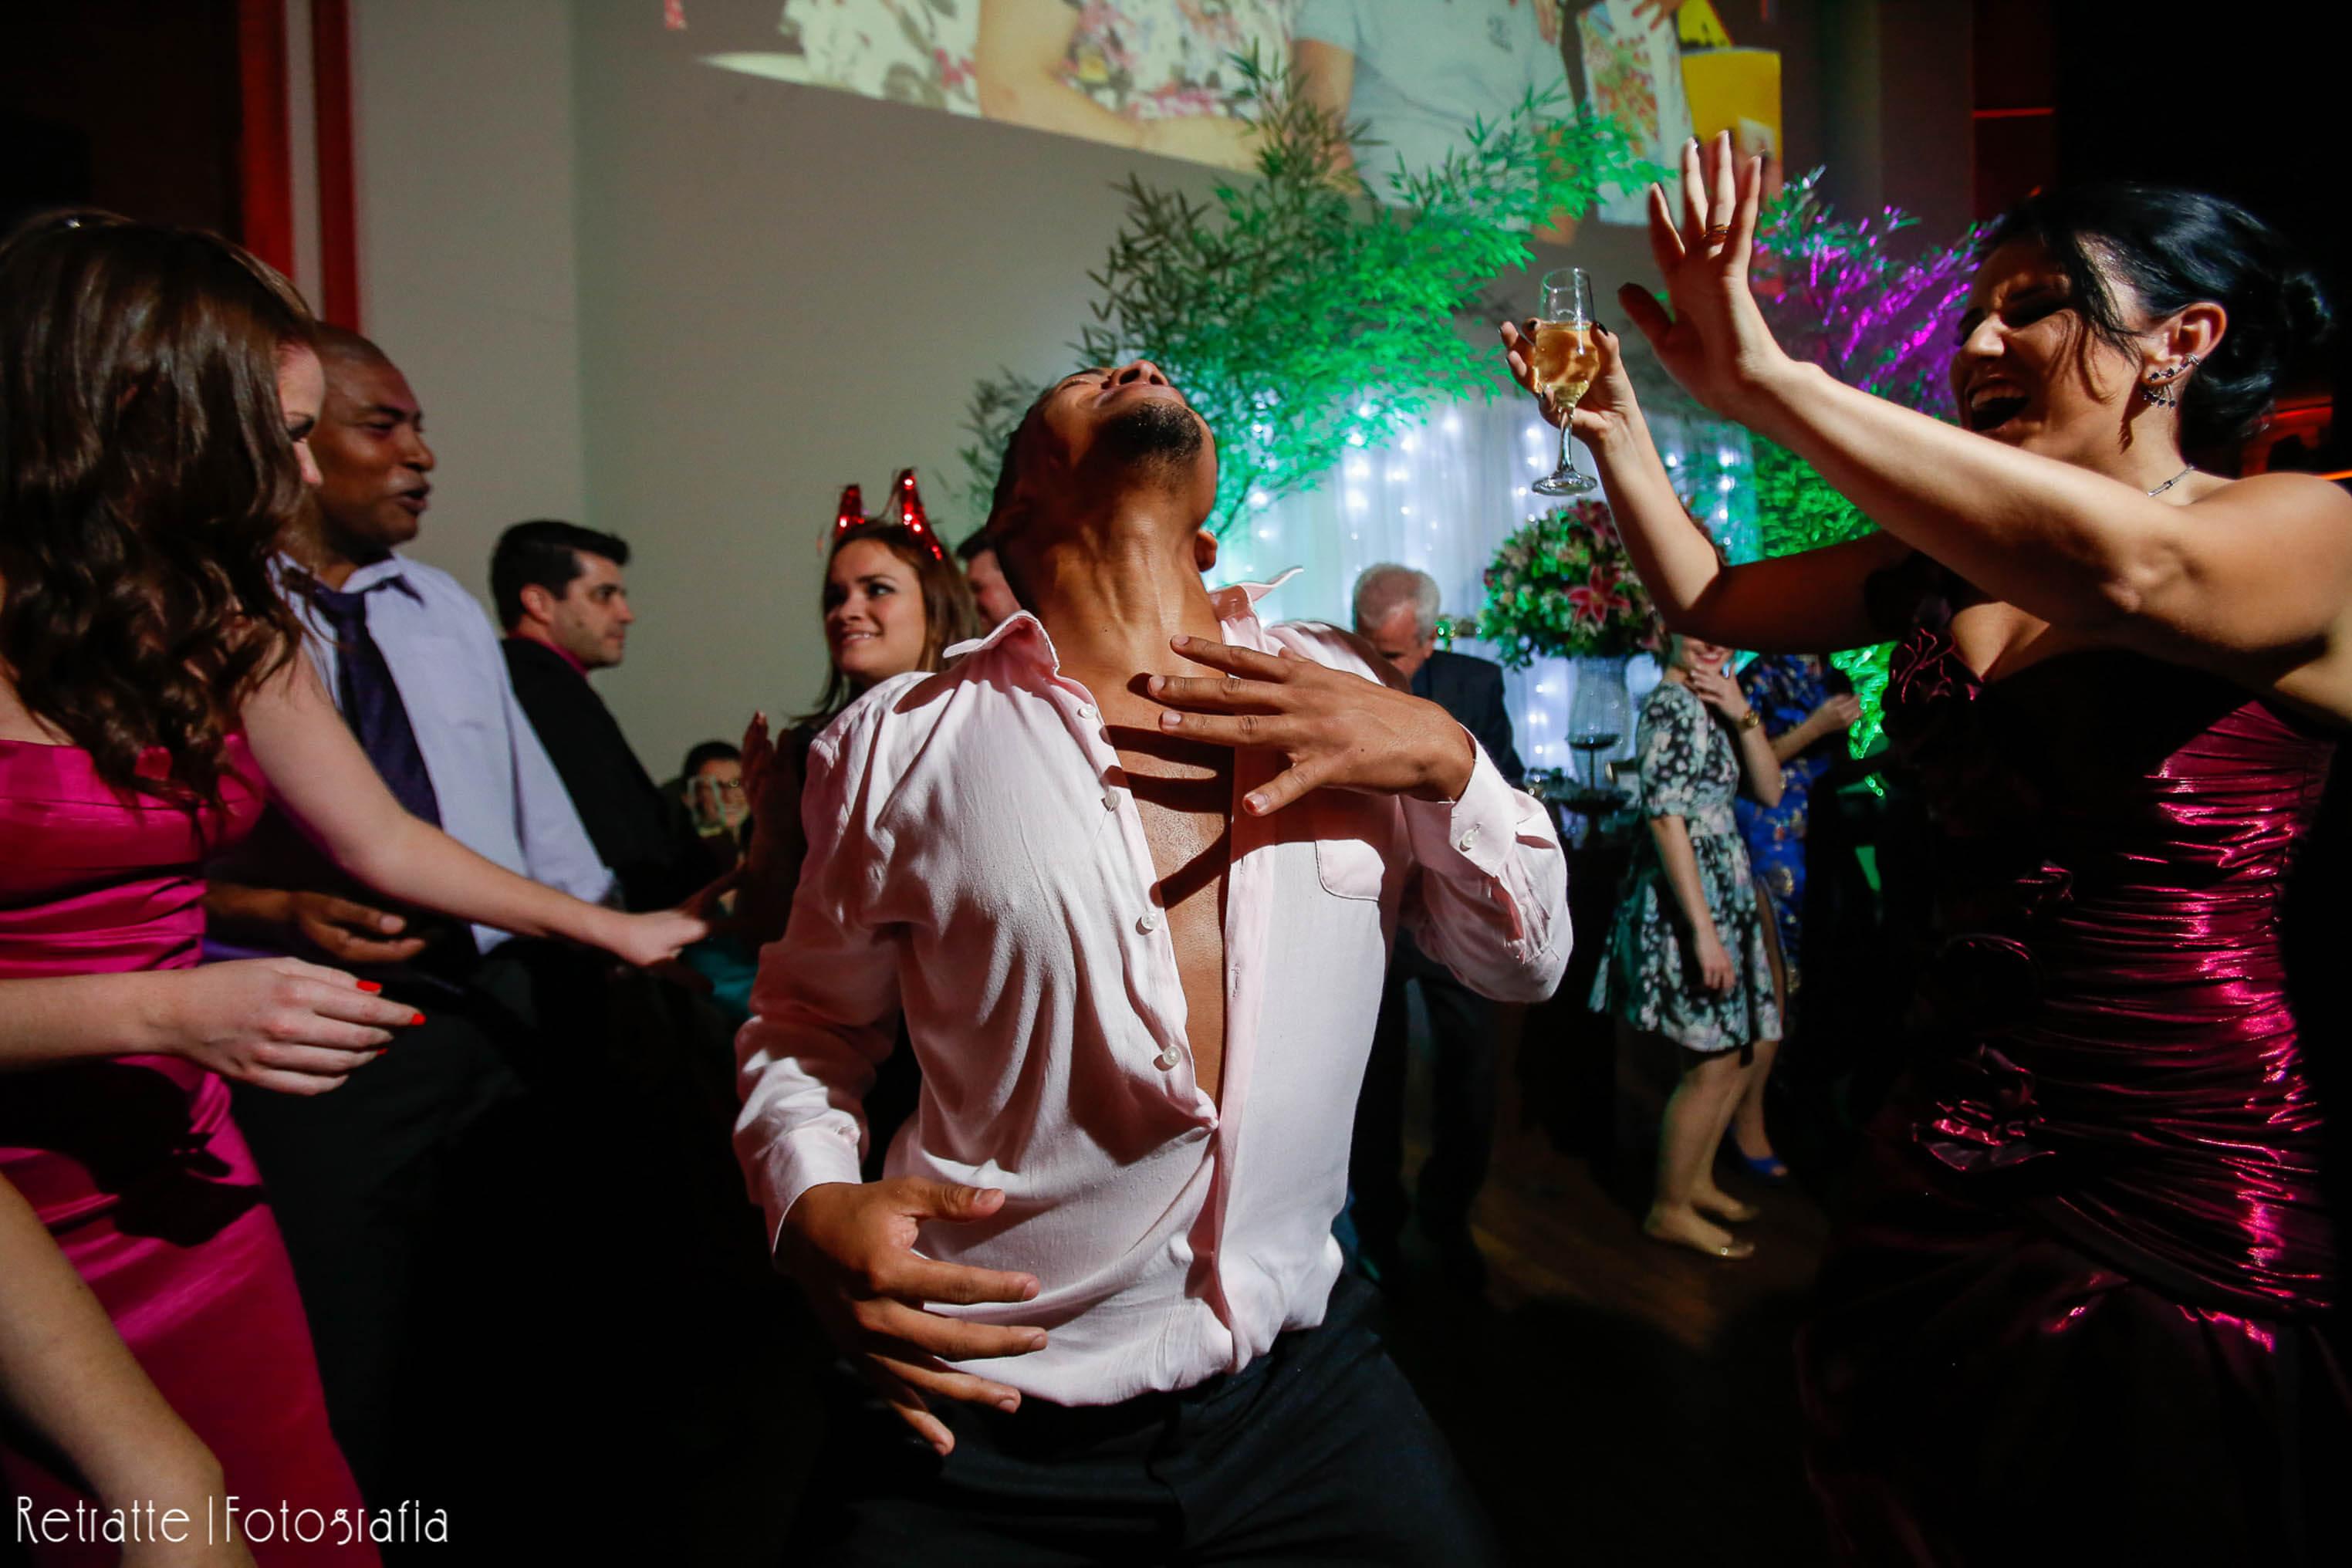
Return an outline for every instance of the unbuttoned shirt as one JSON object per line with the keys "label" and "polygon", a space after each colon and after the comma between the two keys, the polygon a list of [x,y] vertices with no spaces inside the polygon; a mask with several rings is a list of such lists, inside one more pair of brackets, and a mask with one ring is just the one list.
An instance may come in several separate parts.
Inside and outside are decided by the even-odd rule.
{"label": "unbuttoned shirt", "polygon": [[[772,1235],[809,1186],[859,1181],[864,1095],[903,1021],[922,1070],[922,1102],[890,1146],[886,1173],[1004,1190],[1003,1208],[982,1223],[924,1223],[917,1250],[947,1262],[1034,1273],[1042,1292],[1031,1302],[929,1307],[944,1316],[1047,1329],[1047,1349],[971,1367],[1053,1403],[1101,1405],[1242,1369],[1286,1330],[1319,1323],[1342,1259],[1329,1230],[1345,1196],[1351,1128],[1396,921],[1473,988],[1500,999],[1539,1000],[1557,986],[1570,953],[1564,858],[1547,811],[1505,784],[1484,752],[1453,804],[1325,789],[1263,818],[1234,809],[1225,909],[1225,1038],[1221,1104],[1196,1083],[1182,987],[1140,816],[1091,694],[1061,673],[1044,627],[1017,614],[938,673],[902,676],[875,687],[812,744],[802,806],[808,851],[785,939],[766,948],[738,1048],[743,1100],[736,1146]],[[1376,679],[1345,637],[1327,626],[1260,626],[1243,589],[1214,596],[1227,644],[1305,658]],[[1278,754],[1245,750],[1235,756],[1234,801],[1281,771]]]}
{"label": "unbuttoned shirt", "polygon": [[[542,744],[514,696],[498,637],[478,603],[447,573],[394,555],[354,571],[342,591],[366,595],[368,627],[400,691],[439,805],[442,828],[465,847],[510,871],[590,901],[604,901],[614,885]],[[339,659],[333,634],[299,586],[299,573],[287,574],[289,595],[305,628],[305,647],[331,697],[340,700]],[[506,932],[476,925],[476,940],[484,952],[507,938]]]}

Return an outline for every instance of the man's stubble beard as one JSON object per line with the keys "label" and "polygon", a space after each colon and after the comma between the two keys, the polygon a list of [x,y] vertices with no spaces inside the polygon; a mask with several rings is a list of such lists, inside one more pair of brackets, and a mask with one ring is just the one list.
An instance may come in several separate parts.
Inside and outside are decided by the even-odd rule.
{"label": "man's stubble beard", "polygon": [[1099,444],[1127,464],[1155,471],[1155,477],[1187,475],[1202,450],[1204,437],[1200,421],[1187,406],[1171,401],[1154,400],[1140,405],[1108,422],[1101,429]]}

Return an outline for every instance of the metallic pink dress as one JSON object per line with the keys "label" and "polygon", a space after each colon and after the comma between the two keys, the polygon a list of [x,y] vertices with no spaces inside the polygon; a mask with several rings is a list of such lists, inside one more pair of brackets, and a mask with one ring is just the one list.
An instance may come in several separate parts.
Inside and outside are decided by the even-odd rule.
{"label": "metallic pink dress", "polygon": [[[219,1078],[179,1058],[122,1056],[0,1076],[0,1172],[35,1206],[159,1389],[224,1465],[227,1490],[247,1509],[315,1509],[330,1525],[319,1543],[256,1539],[251,1550],[261,1563],[374,1563],[376,1550],[331,1526],[338,1509],[354,1519],[361,1498],[331,1434],[305,1319],[282,1243]],[[72,747],[0,742],[0,979],[193,967],[204,928],[202,859],[251,826],[262,809],[262,784],[242,742],[234,740],[223,809],[194,813],[146,796],[126,803],[99,777],[89,753]],[[0,1468],[38,1513],[85,1495],[25,1455],[0,1447]],[[120,1546],[34,1545],[36,1563],[113,1563]]]}
{"label": "metallic pink dress", "polygon": [[1916,764],[1938,832],[1938,954],[1930,970],[1927,1052],[1871,1132],[1846,1223],[1822,1268],[1820,1307],[1799,1344],[1812,1474],[1845,1560],[1868,1563],[2339,1562],[2352,1496],[2340,1466],[2352,1447],[2352,1394],[2330,1326],[2339,1290],[2335,1233],[2320,1181],[2326,1119],[2288,993],[2280,911],[2291,866],[2314,821],[2336,742],[2336,734],[2213,677],[2119,651],[2063,654],[1987,686],[1958,658],[1946,626],[1965,585],[1913,573],[1921,584],[1885,700],[1888,730]]}

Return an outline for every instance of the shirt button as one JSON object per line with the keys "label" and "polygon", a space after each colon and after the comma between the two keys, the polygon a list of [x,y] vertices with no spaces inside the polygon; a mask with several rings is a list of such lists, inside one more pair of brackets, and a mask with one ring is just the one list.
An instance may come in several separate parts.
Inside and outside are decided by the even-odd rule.
{"label": "shirt button", "polygon": [[1102,797],[1102,805],[1106,810],[1114,811],[1118,810],[1118,801],[1115,791],[1106,791]]}
{"label": "shirt button", "polygon": [[1181,1052],[1172,1045],[1164,1049],[1155,1059],[1156,1065],[1164,1070],[1174,1070],[1181,1061]]}
{"label": "shirt button", "polygon": [[1159,929],[1160,922],[1160,914],[1155,910],[1147,910],[1136,921],[1136,928],[1140,934],[1150,935]]}
{"label": "shirt button", "polygon": [[1477,836],[1477,829],[1473,827],[1464,833],[1457,842],[1457,849],[1465,852],[1471,849]]}

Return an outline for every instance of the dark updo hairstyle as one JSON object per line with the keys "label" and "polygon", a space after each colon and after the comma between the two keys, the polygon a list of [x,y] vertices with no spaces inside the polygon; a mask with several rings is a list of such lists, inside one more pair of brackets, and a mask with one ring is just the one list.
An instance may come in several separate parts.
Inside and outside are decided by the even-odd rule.
{"label": "dark updo hairstyle", "polygon": [[[119,792],[218,803],[226,744],[245,697],[293,657],[299,632],[268,564],[307,491],[277,390],[280,352],[311,341],[312,318],[284,279],[240,247],[210,233],[139,224],[107,213],[43,215],[0,241],[0,658],[25,707],[90,754],[100,775]],[[162,751],[169,770],[142,769],[142,754]]]}
{"label": "dark updo hairstyle", "polygon": [[2316,279],[2296,260],[2284,238],[2256,216],[2225,199],[2177,188],[2113,181],[2045,192],[2029,198],[1996,220],[1979,245],[1979,259],[2015,239],[2037,242],[2065,273],[2074,306],[2093,336],[2122,350],[2133,348],[2131,330],[2108,278],[2124,282],[2150,318],[2159,320],[2200,301],[2219,304],[2228,314],[2227,331],[2215,348],[2179,385],[2182,446],[2194,449],[2227,448],[2249,434],[2270,406],[2279,382],[2326,334],[2331,316]]}

